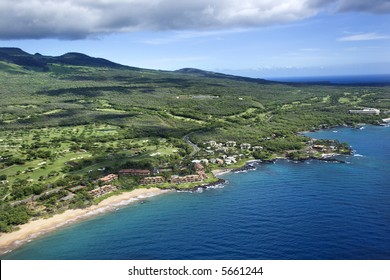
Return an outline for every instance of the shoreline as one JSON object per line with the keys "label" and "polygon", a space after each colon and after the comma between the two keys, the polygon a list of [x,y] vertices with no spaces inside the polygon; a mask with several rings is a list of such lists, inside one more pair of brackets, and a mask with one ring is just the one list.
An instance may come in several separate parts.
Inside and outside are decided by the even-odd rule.
{"label": "shoreline", "polygon": [[60,214],[55,215],[46,219],[40,218],[19,226],[19,230],[3,234],[0,237],[0,255],[3,255],[21,246],[42,235],[64,227],[65,226],[73,224],[101,214],[115,210],[119,207],[124,206],[142,199],[170,192],[169,190],[163,190],[156,188],[152,188],[148,189],[136,189],[129,192],[125,192],[115,196],[112,196],[104,200],[97,204],[84,209],[70,209]]}
{"label": "shoreline", "polygon": [[[156,188],[147,188],[136,189],[132,191],[109,197],[98,204],[89,207],[85,209],[76,209],[66,210],[64,213],[58,214],[46,219],[41,218],[19,226],[19,230],[0,235],[0,256],[5,254],[23,245],[40,236],[71,224],[82,221],[100,214],[115,210],[119,207],[124,206],[141,199],[150,197],[174,191],[183,191],[179,188],[163,189]],[[285,157],[281,157],[270,160],[266,160],[252,159],[245,162],[241,167],[235,168],[222,167],[212,170],[211,173],[220,180],[213,183],[203,185],[199,185],[187,191],[195,191],[200,188],[204,189],[226,183],[226,181],[218,176],[233,172],[244,172],[256,169],[252,164],[267,164],[274,163],[278,160],[283,160],[294,161]],[[331,157],[319,158],[311,157],[298,161],[316,160],[320,161],[346,163],[333,157],[340,154],[335,154]],[[342,128],[343,126],[337,126]]]}
{"label": "shoreline", "polygon": [[[125,206],[131,203],[147,198],[174,191],[181,191],[181,189],[174,188],[168,189],[160,189],[155,187],[147,189],[142,188],[112,196],[105,199],[98,204],[84,209],[71,209],[59,214],[53,216],[46,219],[42,218],[34,220],[19,226],[19,230],[0,235],[0,256],[12,251],[13,250],[24,245],[32,240],[45,234],[75,223],[84,221],[92,217],[118,209],[118,207]],[[228,182],[218,176],[233,172],[244,172],[255,169],[252,164],[265,164],[274,163],[278,160],[294,161],[285,157],[281,157],[273,160],[248,160],[241,167],[229,168],[220,167],[212,170],[211,173],[220,180],[213,183],[197,186],[188,191],[195,191],[199,188],[204,189]],[[329,162],[336,162],[345,163],[343,160],[335,159],[333,154],[330,158],[309,158],[298,161],[303,162],[309,160],[315,160]]]}

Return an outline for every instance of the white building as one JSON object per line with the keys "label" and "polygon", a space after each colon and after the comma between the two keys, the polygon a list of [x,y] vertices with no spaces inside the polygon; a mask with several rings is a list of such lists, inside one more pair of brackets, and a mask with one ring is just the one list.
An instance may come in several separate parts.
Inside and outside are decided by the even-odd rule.
{"label": "white building", "polygon": [[227,143],[226,141],[226,146],[229,147],[235,147],[236,146],[236,142],[234,141],[228,141]]}
{"label": "white building", "polygon": [[380,110],[375,108],[363,108],[365,109],[355,110],[349,110],[349,113],[361,114],[378,115],[380,114]]}
{"label": "white building", "polygon": [[244,150],[249,150],[251,148],[251,144],[247,143],[242,143],[240,146],[241,149]]}

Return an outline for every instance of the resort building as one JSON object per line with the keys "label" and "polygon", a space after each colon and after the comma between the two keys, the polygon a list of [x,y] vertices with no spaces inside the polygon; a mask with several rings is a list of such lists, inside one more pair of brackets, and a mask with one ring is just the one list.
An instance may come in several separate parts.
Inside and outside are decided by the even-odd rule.
{"label": "resort building", "polygon": [[207,174],[203,171],[198,171],[197,174],[198,175],[200,176],[201,180],[207,179],[208,178]]}
{"label": "resort building", "polygon": [[380,110],[375,108],[363,108],[365,109],[355,110],[349,110],[349,113],[362,114],[378,115],[380,114]]}
{"label": "resort building", "polygon": [[160,176],[155,176],[153,177],[146,177],[141,180],[140,183],[144,185],[152,184],[156,184],[163,183],[165,181],[164,177]]}
{"label": "resort building", "polygon": [[145,176],[150,176],[151,173],[150,170],[131,169],[122,169],[124,170],[120,170],[119,173],[120,176],[124,175],[131,176],[142,176],[147,177]]}
{"label": "resort building", "polygon": [[203,165],[199,163],[195,163],[194,166],[195,171],[203,171],[204,169]]}
{"label": "resort building", "polygon": [[172,177],[171,175],[170,182],[173,183],[179,184],[181,183],[198,182],[202,181],[203,180],[201,176],[199,175],[193,175],[181,176],[173,175]]}
{"label": "resort building", "polygon": [[95,189],[88,192],[89,194],[95,197],[98,197],[111,192],[117,190],[117,187],[112,185],[106,185]]}
{"label": "resort building", "polygon": [[109,174],[99,179],[97,180],[99,181],[103,181],[101,182],[107,183],[118,179],[118,175],[114,174]]}

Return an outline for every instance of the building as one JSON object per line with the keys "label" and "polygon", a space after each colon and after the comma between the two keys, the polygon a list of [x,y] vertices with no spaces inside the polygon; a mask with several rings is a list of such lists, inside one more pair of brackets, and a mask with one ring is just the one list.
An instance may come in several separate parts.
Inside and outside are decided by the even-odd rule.
{"label": "building", "polygon": [[381,120],[384,122],[385,123],[390,123],[390,118],[386,118]]}
{"label": "building", "polygon": [[203,171],[204,170],[204,166],[203,165],[199,163],[195,163],[194,166],[195,171]]}
{"label": "building", "polygon": [[244,150],[249,150],[251,148],[251,144],[247,143],[242,143],[240,146],[241,149]]}
{"label": "building", "polygon": [[216,150],[216,151],[221,152],[227,153],[225,152],[227,152],[229,148],[227,147],[219,146],[221,147],[217,147]]}
{"label": "building", "polygon": [[199,175],[193,175],[181,176],[173,175],[172,177],[171,175],[170,182],[173,183],[179,184],[182,183],[199,182],[203,180],[201,176]]}
{"label": "building", "polygon": [[228,160],[232,163],[237,163],[236,157],[232,156],[229,157],[228,158],[227,156],[226,161]]}
{"label": "building", "polygon": [[118,175],[114,174],[109,174],[103,177],[98,179],[98,181],[101,181],[105,183],[111,182],[118,179]]}
{"label": "building", "polygon": [[150,170],[132,169],[123,169],[119,171],[119,175],[122,176],[142,176],[147,177],[145,176],[150,176],[151,173]]}
{"label": "building", "polygon": [[200,176],[201,180],[207,179],[208,178],[207,174],[203,171],[199,171],[195,173],[198,173],[196,174]]}
{"label": "building", "polygon": [[227,143],[226,141],[226,146],[229,147],[235,147],[236,146],[236,142],[234,141],[228,141]]}
{"label": "building", "polygon": [[140,183],[144,185],[153,184],[165,183],[163,182],[165,181],[164,177],[160,176],[155,176],[153,177],[146,177],[141,180]]}
{"label": "building", "polygon": [[380,114],[380,110],[375,108],[363,108],[365,109],[355,110],[349,110],[349,113],[358,114],[365,114],[374,115],[378,115]]}
{"label": "building", "polygon": [[325,148],[325,145],[319,145],[315,144],[314,146],[313,144],[313,148],[317,149],[321,149]]}
{"label": "building", "polygon": [[99,187],[95,189],[88,192],[91,195],[95,197],[98,197],[103,195],[114,191],[117,190],[117,187],[112,185],[104,185],[106,186]]}
{"label": "building", "polygon": [[211,141],[205,143],[203,143],[207,145],[207,144],[211,146],[212,147],[216,146],[217,142],[216,144],[216,141],[211,140]]}

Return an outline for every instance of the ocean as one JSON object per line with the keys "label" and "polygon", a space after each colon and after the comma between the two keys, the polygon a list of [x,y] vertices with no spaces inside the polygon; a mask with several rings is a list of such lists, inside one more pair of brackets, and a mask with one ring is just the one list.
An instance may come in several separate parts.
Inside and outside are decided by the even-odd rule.
{"label": "ocean", "polygon": [[70,226],[35,239],[29,243],[1,257],[1,259],[142,259],[293,259],[302,260],[329,259],[333,260],[348,259],[390,259],[390,127],[365,126],[361,129],[339,128],[308,133],[310,137],[334,139],[349,142],[355,151],[355,155],[343,157],[346,163],[330,163],[312,160],[298,163],[279,159],[275,164],[258,164],[256,170],[243,173],[230,173],[221,176],[228,181],[223,187],[192,193],[181,192],[166,194],[148,199]]}
{"label": "ocean", "polygon": [[305,76],[299,77],[282,77],[268,78],[269,80],[281,82],[291,82],[296,83],[294,82],[303,83],[314,83],[314,84],[318,83],[341,84],[339,85],[346,84],[357,84],[380,85],[390,85],[390,74],[379,74],[377,75],[350,75],[328,76],[313,76],[303,77]]}

